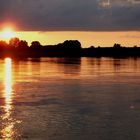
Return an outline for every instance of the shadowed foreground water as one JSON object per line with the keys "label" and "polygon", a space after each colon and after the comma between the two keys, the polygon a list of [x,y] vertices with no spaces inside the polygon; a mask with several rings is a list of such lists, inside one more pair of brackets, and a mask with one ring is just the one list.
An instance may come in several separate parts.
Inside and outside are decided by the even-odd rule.
{"label": "shadowed foreground water", "polygon": [[140,59],[132,58],[124,59],[102,58],[66,58],[68,59],[60,58],[48,58],[34,59],[14,60],[7,58],[4,60],[0,60],[0,140],[27,140],[25,139],[33,140],[140,140],[140,63]]}

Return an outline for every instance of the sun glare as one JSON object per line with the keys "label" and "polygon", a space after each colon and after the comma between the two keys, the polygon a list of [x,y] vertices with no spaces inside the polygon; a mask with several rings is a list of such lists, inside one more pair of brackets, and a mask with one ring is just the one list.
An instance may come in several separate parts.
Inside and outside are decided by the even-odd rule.
{"label": "sun glare", "polygon": [[1,33],[1,38],[5,40],[9,40],[10,38],[15,37],[16,34],[15,33],[13,29],[9,27],[8,27],[4,29],[3,30]]}

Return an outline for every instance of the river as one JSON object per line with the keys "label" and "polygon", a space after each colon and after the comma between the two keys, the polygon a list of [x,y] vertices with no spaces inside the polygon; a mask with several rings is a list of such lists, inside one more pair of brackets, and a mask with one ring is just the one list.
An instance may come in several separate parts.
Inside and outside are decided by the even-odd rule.
{"label": "river", "polygon": [[140,63],[140,58],[112,59],[114,58],[41,58],[37,59],[30,58],[17,60],[19,59],[4,58],[6,59],[0,59],[0,139],[4,140],[77,140],[140,140]]}

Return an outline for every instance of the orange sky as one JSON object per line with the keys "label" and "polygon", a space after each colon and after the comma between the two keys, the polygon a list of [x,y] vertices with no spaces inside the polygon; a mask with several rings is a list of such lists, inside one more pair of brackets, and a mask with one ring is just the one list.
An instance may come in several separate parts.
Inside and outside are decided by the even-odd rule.
{"label": "orange sky", "polygon": [[[31,41],[37,40],[41,42],[42,45],[49,44],[55,44],[60,43],[66,40],[79,40],[81,43],[83,48],[84,47],[88,47],[92,45],[96,47],[97,46],[111,46],[115,43],[119,43],[123,45],[124,46],[131,46],[129,47],[136,45],[140,46],[140,32],[130,31],[132,32],[77,32],[71,31],[63,32],[65,31],[57,32],[40,32],[36,31],[32,32],[17,32],[15,33],[18,38],[28,41],[30,46]],[[1,38],[0,38],[1,41],[3,39]]]}
{"label": "orange sky", "polygon": [[140,32],[74,32],[70,31],[72,32],[19,32],[17,33],[19,37],[19,38],[27,40],[29,43],[33,40],[39,40],[43,45],[46,44],[55,44],[63,42],[63,41],[73,39],[81,41],[82,47],[88,47],[92,45],[97,46],[111,46],[115,43],[120,43],[124,46],[132,46],[136,45],[140,46]]}

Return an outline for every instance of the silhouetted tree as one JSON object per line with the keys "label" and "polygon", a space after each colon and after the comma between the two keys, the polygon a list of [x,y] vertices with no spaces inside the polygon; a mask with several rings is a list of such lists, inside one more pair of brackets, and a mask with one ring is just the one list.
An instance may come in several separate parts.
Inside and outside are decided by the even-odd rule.
{"label": "silhouetted tree", "polygon": [[18,43],[17,48],[22,49],[28,49],[28,42],[24,40],[20,40]]}
{"label": "silhouetted tree", "polygon": [[66,42],[65,40],[63,44],[62,42],[62,47],[58,47],[62,49],[60,49],[61,51],[62,53],[63,51],[63,55],[70,56],[80,56],[81,54],[81,43],[77,40],[66,40]]}
{"label": "silhouetted tree", "polygon": [[7,41],[2,41],[1,39],[0,43],[0,47],[7,47],[9,45],[5,42]]}
{"label": "silhouetted tree", "polygon": [[20,41],[20,39],[16,37],[15,38],[11,38],[9,42],[9,46],[12,47],[17,47]]}
{"label": "silhouetted tree", "polygon": [[81,43],[77,40],[66,40],[65,42],[64,40],[63,46],[67,48],[68,49],[81,49]]}
{"label": "silhouetted tree", "polygon": [[139,46],[135,45],[134,44],[133,48],[137,48]]}
{"label": "silhouetted tree", "polygon": [[121,44],[119,44],[115,43],[113,47],[116,48],[121,48]]}
{"label": "silhouetted tree", "polygon": [[94,49],[95,47],[94,46],[90,46],[90,49]]}
{"label": "silhouetted tree", "polygon": [[35,49],[37,49],[41,47],[41,45],[39,41],[33,41],[31,44],[30,48]]}
{"label": "silhouetted tree", "polygon": [[4,51],[8,48],[8,44],[4,41],[0,41],[0,53]]}

